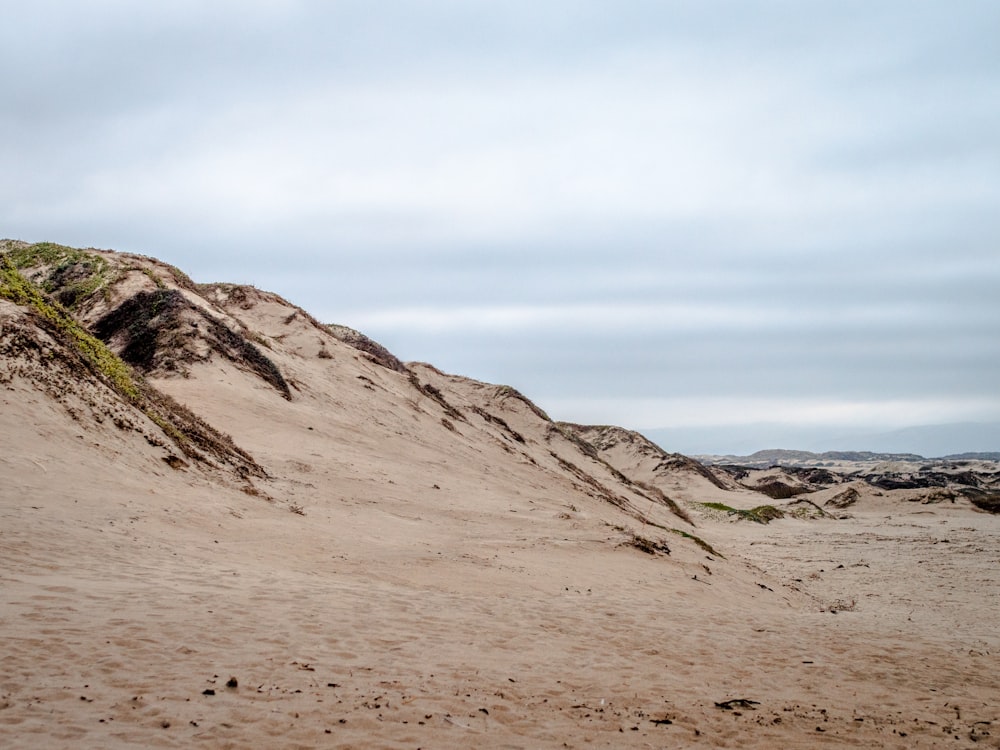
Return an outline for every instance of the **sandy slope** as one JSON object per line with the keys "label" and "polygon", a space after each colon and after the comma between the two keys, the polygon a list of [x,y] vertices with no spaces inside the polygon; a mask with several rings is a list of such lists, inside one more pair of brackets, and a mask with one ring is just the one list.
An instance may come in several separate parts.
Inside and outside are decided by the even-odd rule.
{"label": "sandy slope", "polygon": [[[186,377],[153,373],[153,382],[253,453],[269,476],[248,482],[226,468],[192,460],[172,468],[164,459],[174,448],[101,385],[85,379],[61,399],[42,386],[58,372],[5,365],[0,400],[0,745],[7,747],[825,747],[1000,747],[999,519],[964,504],[925,506],[865,495],[842,521],[785,519],[763,527],[690,510],[699,526],[689,525],[560,430],[514,391],[442,374],[421,364],[399,373],[339,340],[274,295],[221,287],[192,294],[198,306],[260,343],[289,385],[291,400],[245,367],[217,355],[186,365]],[[682,501],[708,493],[704,475],[676,472],[661,478]],[[626,544],[631,532],[669,545],[670,554],[648,555]],[[110,305],[152,281],[140,270],[100,304]],[[21,309],[0,301],[0,334],[26,322]],[[712,554],[669,528],[700,536],[722,554]],[[111,408],[138,427],[122,429],[103,414]]]}
{"label": "sandy slope", "polygon": [[[963,513],[890,516],[875,511],[834,525],[788,520],[766,527],[733,525],[725,535],[728,552],[762,567],[752,594],[720,564],[693,573],[595,537],[487,539],[456,523],[412,537],[415,522],[371,512],[372,498],[358,498],[352,508],[380,532],[295,514],[194,486],[179,492],[165,477],[134,486],[79,488],[39,477],[3,501],[3,672],[0,719],[5,746],[151,746],[414,747],[707,746],[962,746],[975,736],[997,747],[997,548],[994,518]],[[759,701],[754,710],[723,711],[713,704],[738,697]],[[75,513],[67,519],[64,505],[72,496]]]}

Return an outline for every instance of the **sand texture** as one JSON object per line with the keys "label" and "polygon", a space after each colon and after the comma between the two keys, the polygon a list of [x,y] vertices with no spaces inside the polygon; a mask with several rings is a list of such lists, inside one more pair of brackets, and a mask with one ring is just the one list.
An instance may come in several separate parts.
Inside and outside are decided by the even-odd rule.
{"label": "sand texture", "polygon": [[[324,326],[278,296],[247,287],[197,284],[153,259],[107,252],[33,259],[19,245],[20,276],[41,288],[57,270],[82,288],[61,309],[131,362],[137,391],[130,392],[29,298],[0,283],[0,747],[535,748],[1000,747],[1000,519],[961,495],[881,489],[854,477],[823,484],[789,473],[726,474],[644,444],[630,432],[557,424],[517,390],[444,374],[429,365],[400,362],[361,335]],[[760,493],[777,482],[803,491],[780,501]],[[762,524],[743,513],[775,506],[783,516]],[[48,300],[65,291],[66,281],[48,284]]]}

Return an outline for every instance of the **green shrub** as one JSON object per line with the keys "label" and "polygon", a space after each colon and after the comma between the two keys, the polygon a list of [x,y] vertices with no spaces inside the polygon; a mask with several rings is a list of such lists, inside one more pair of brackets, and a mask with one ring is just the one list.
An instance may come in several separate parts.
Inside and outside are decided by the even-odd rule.
{"label": "green shrub", "polygon": [[30,309],[54,336],[79,353],[84,363],[122,397],[141,411],[178,445],[187,456],[199,460],[205,460],[199,449],[204,450],[231,464],[237,472],[245,476],[266,476],[264,469],[248,454],[237,447],[228,436],[223,435],[165,394],[158,392],[132,371],[130,367],[101,341],[81,326],[62,305],[50,299],[18,271],[8,252],[0,255],[0,297]]}
{"label": "green shrub", "polygon": [[682,537],[692,541],[708,553],[717,557],[725,559],[725,556],[718,552],[707,542],[701,538],[688,532],[678,529],[671,528],[670,531]]}
{"label": "green shrub", "polygon": [[719,511],[724,512],[730,515],[735,515],[740,519],[750,520],[757,523],[766,524],[773,520],[779,519],[784,517],[785,513],[776,507],[769,505],[758,506],[749,510],[733,508],[724,504],[716,502],[708,502],[704,503],[700,503],[703,507]]}
{"label": "green shrub", "polygon": [[130,370],[127,365],[102,342],[88,332],[58,303],[49,301],[36,286],[22,276],[14,264],[14,260],[9,253],[0,259],[0,295],[20,305],[29,307],[58,330],[97,372],[104,376],[118,393],[136,405],[140,400],[140,394]]}
{"label": "green shrub", "polygon": [[11,248],[7,254],[17,269],[48,267],[47,277],[40,283],[44,292],[55,293],[59,302],[70,309],[89,297],[112,281],[112,268],[106,259],[95,253],[50,243],[38,243]]}

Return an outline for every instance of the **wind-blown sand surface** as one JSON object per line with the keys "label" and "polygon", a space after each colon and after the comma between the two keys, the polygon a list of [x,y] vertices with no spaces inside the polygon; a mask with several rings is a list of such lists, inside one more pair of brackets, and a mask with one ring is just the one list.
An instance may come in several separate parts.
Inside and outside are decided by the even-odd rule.
{"label": "wind-blown sand surface", "polygon": [[[237,441],[263,468],[260,473],[184,453],[135,404],[122,402],[102,380],[75,369],[55,333],[36,324],[25,306],[0,299],[0,630],[0,748],[232,747],[551,748],[570,747],[1000,747],[1000,519],[963,501],[922,504],[866,492],[839,518],[785,518],[762,526],[704,510],[698,500],[759,504],[760,494],[723,485],[678,458],[659,488],[680,502],[680,515],[653,491],[626,477],[513,390],[445,375],[425,365],[398,366],[342,342],[271,294],[221,287],[197,289],[196,305],[259,342],[288,384],[289,399],[245,365],[217,355],[190,361],[183,373],[151,372],[151,382]],[[173,289],[163,268],[149,262],[79,317],[95,319],[121,296],[154,283]],[[170,333],[203,352],[206,320],[195,313]],[[632,543],[652,540],[661,551],[646,555]]]}
{"label": "wind-blown sand surface", "polygon": [[[962,509],[872,509],[840,521],[785,520],[768,525],[726,524],[712,530],[712,543],[757,567],[758,593],[748,596],[714,560],[690,566],[683,577],[647,555],[576,534],[528,539],[477,523],[412,534],[402,518],[376,543],[364,532],[272,509],[251,498],[228,509],[203,488],[178,498],[153,477],[132,486],[64,486],[57,457],[38,453],[42,472],[1,459],[7,481],[2,506],[0,734],[4,747],[248,747],[616,747],[815,747],[827,745],[869,747],[1000,746],[1000,695],[997,672],[1000,545],[995,517]],[[727,711],[715,705],[735,698],[759,702]],[[346,507],[360,510],[371,498],[357,498]]]}

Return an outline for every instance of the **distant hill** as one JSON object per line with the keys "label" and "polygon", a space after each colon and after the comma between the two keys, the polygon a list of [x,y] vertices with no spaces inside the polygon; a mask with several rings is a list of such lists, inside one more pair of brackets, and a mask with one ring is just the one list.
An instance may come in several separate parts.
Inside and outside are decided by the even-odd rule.
{"label": "distant hill", "polygon": [[913,426],[879,433],[851,435],[840,437],[840,447],[877,452],[895,453],[908,452],[918,454],[929,458],[951,456],[969,453],[991,453],[1000,452],[1000,422],[962,422]]}
{"label": "distant hill", "polygon": [[735,464],[745,466],[813,466],[837,462],[922,462],[929,459],[919,455],[910,453],[879,453],[868,451],[829,451],[821,453],[806,451],[772,449],[759,451],[746,456],[732,455],[703,455],[696,457],[705,464]]}
{"label": "distant hill", "polygon": [[775,448],[819,454],[833,452],[885,454],[910,454],[928,458],[943,457],[959,457],[976,454],[991,454],[1000,452],[1000,422],[966,422],[915,426],[887,431],[875,431],[861,427],[849,428],[825,425],[809,426],[772,424],[730,425],[700,427],[645,429],[643,433],[666,450],[680,452],[687,455],[748,456]]}
{"label": "distant hill", "polygon": [[867,451],[828,451],[820,453],[792,450],[772,449],[759,451],[746,455],[701,455],[694,457],[702,463],[708,465],[735,465],[751,467],[790,466],[818,466],[847,463],[902,462],[915,463],[930,463],[946,461],[1000,461],[1000,452],[974,452],[955,454],[939,457],[927,457],[911,453],[886,453]]}

